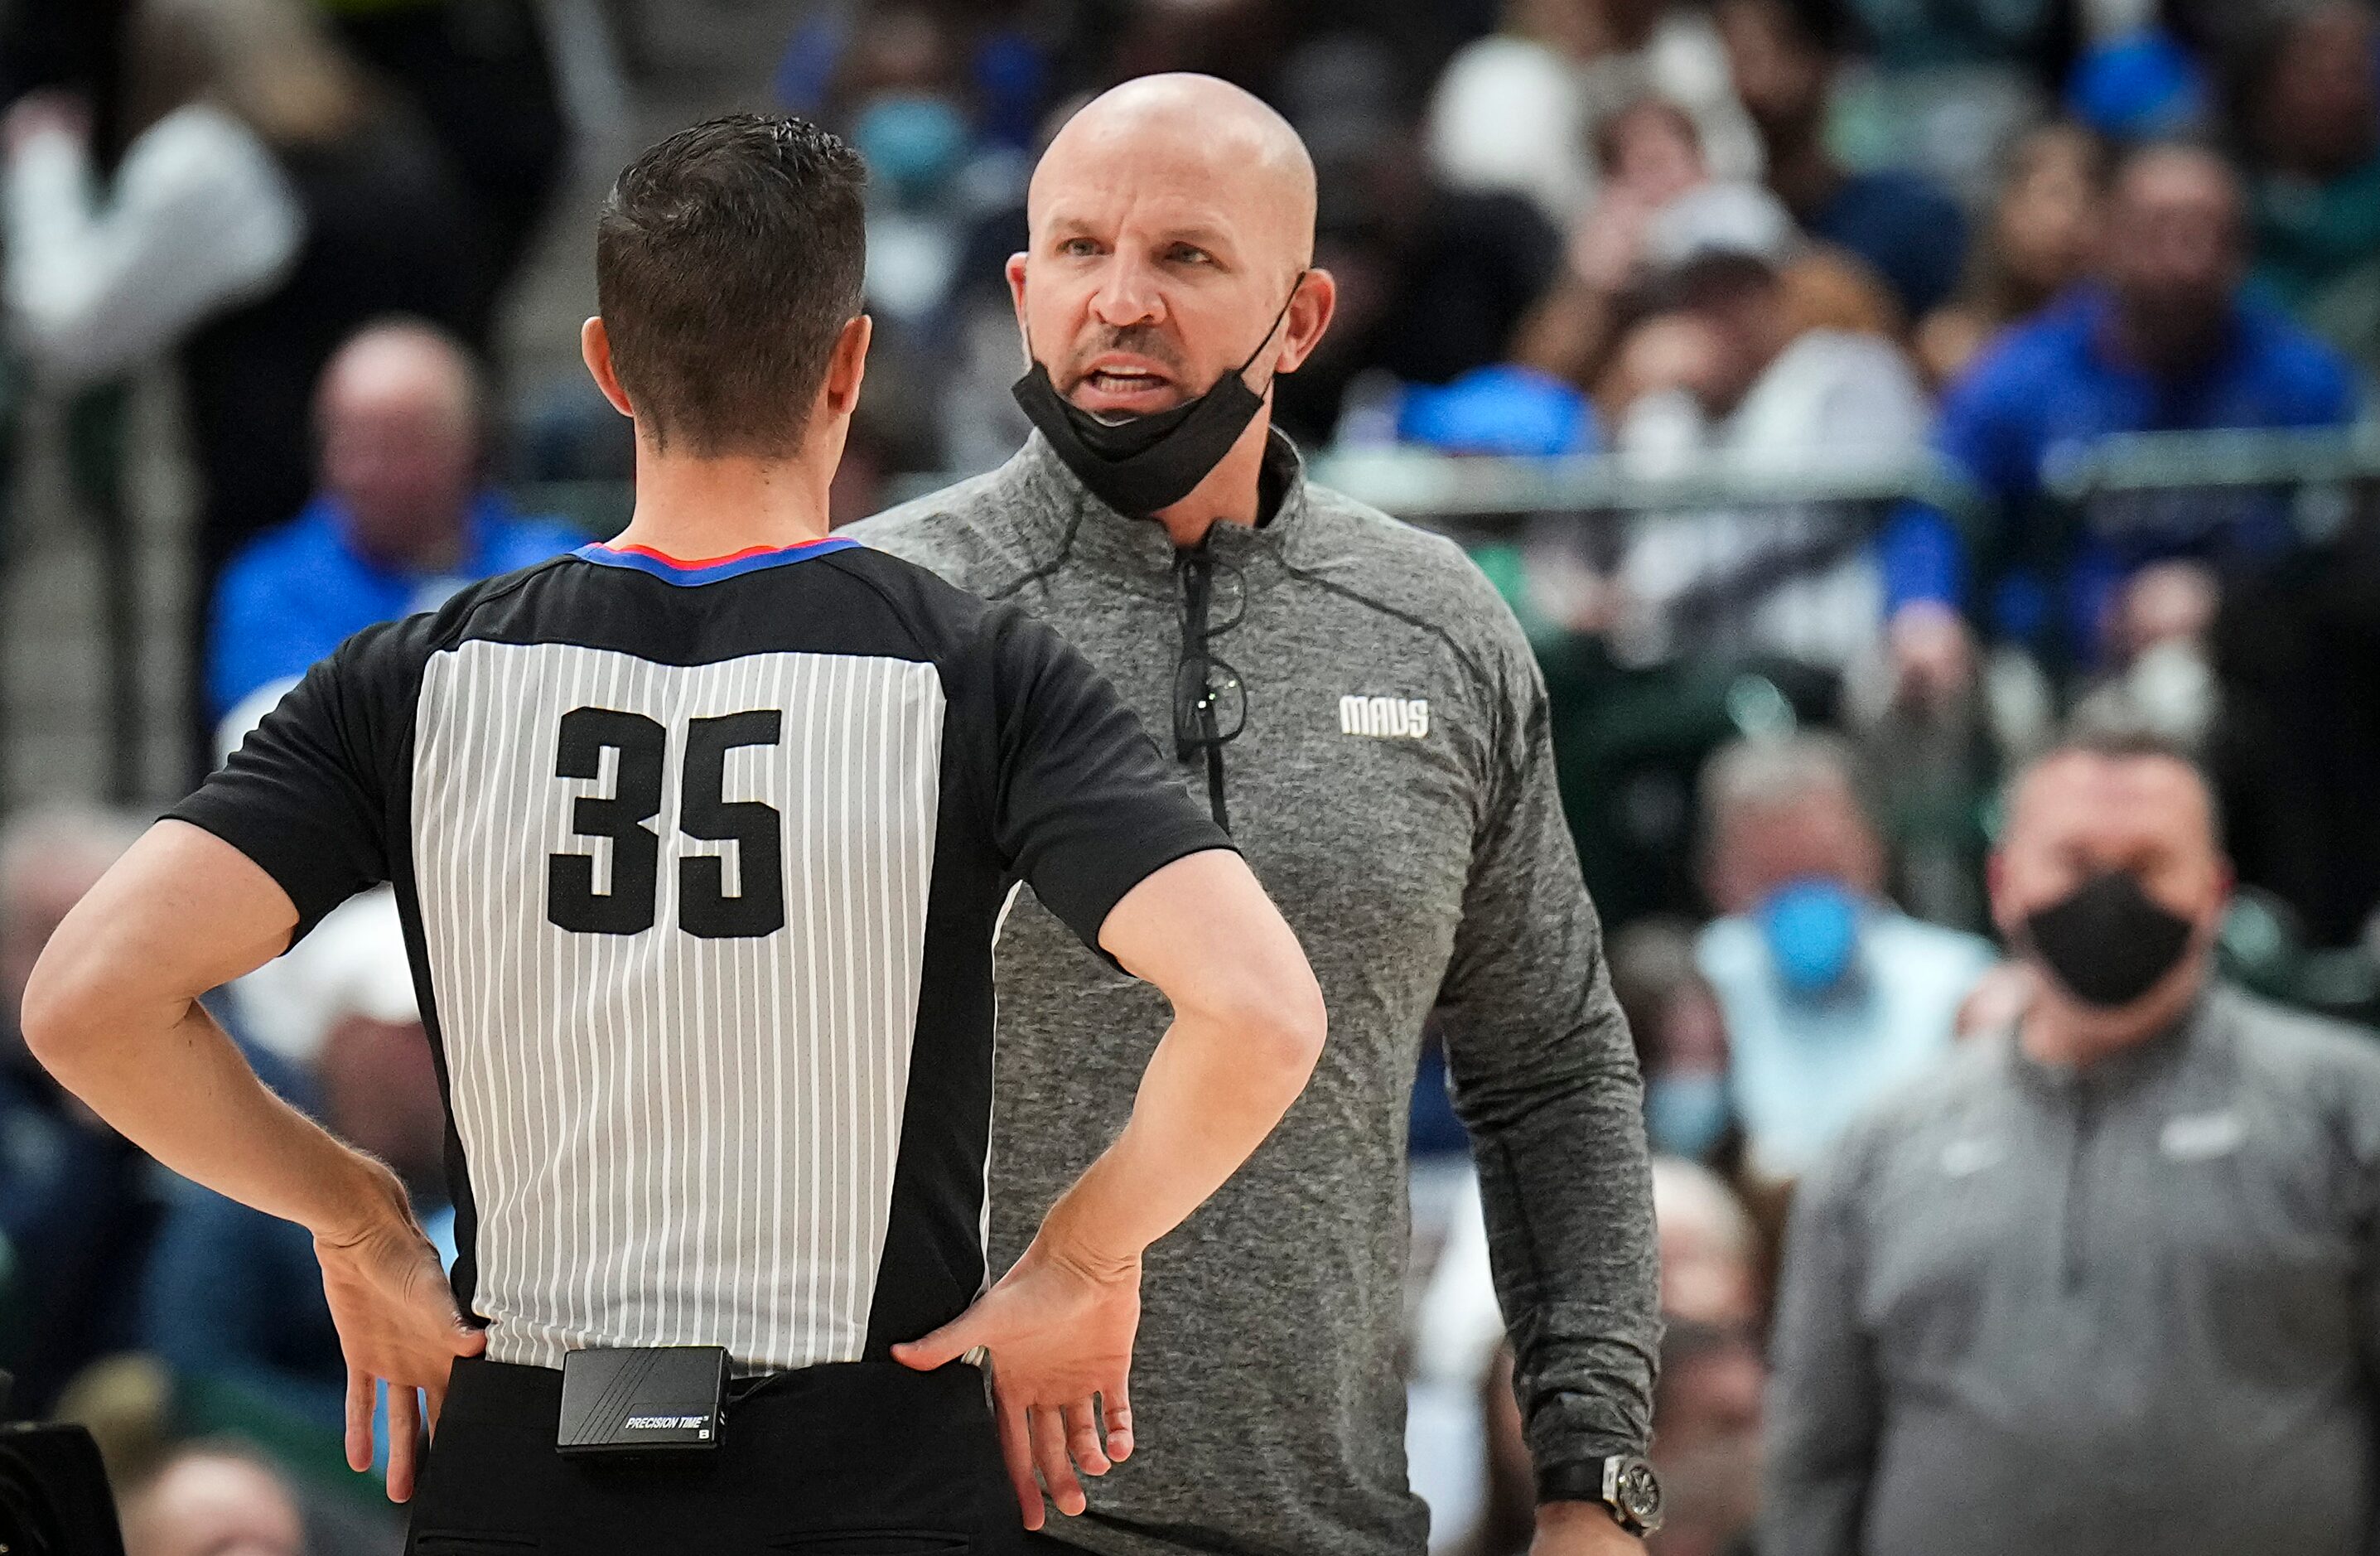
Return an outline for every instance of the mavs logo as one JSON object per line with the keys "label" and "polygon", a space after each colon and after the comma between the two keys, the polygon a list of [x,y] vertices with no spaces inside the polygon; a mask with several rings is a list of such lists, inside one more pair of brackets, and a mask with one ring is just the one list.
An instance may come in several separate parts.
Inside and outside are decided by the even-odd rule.
{"label": "mavs logo", "polygon": [[1378,737],[1425,738],[1429,731],[1429,706],[1427,699],[1409,699],[1392,697],[1349,695],[1339,699],[1342,734]]}

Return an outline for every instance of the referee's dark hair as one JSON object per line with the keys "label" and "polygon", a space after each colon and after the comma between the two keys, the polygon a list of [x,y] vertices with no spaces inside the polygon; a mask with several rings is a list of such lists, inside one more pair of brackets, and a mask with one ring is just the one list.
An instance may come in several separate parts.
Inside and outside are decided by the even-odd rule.
{"label": "referee's dark hair", "polygon": [[862,310],[864,280],[863,162],[844,140],[807,121],[786,115],[741,114],[716,118],[675,133],[647,151],[621,172],[599,218],[596,247],[598,301],[617,378],[644,432],[663,447],[679,441],[695,456],[784,456],[797,446],[841,330]]}

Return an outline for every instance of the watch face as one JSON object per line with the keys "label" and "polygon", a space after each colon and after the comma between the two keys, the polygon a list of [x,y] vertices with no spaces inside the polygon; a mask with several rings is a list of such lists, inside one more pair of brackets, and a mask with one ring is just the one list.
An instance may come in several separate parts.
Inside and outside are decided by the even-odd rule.
{"label": "watch face", "polygon": [[1619,1476],[1615,1492],[1620,1506],[1634,1520],[1649,1528],[1657,1526],[1660,1520],[1663,1498],[1659,1483],[1650,1465],[1642,1460],[1633,1460],[1627,1464]]}

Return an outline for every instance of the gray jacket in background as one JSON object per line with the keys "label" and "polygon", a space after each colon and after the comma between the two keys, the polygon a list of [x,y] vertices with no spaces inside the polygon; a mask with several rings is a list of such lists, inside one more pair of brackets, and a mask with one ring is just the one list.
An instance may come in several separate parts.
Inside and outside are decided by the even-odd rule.
{"label": "gray jacket in background", "polygon": [[[1658,1331],[1650,1192],[1635,1064],[1556,792],[1542,677],[1509,609],[1457,547],[1305,481],[1293,450],[1276,435],[1268,468],[1279,506],[1263,528],[1217,524],[1207,549],[1245,585],[1246,618],[1210,644],[1249,687],[1246,731],[1222,750],[1234,840],[1303,941],[1330,1007],[1330,1037],[1311,1087],[1246,1167],[1148,1258],[1133,1393],[1139,1453],[1088,1489],[1089,1515],[1052,1524],[1060,1538],[1119,1556],[1194,1550],[1293,1556],[1417,1556],[1426,1547],[1427,1513],[1406,1486],[1401,1335],[1407,1247],[1406,1123],[1424,1018],[1441,1006],[1456,1106],[1474,1135],[1499,1290],[1515,1339],[1529,1440],[1540,1465],[1643,1450]],[[1087,494],[1038,435],[1003,468],[845,530],[993,600],[1014,600],[1058,628],[1115,683],[1170,755],[1183,614],[1175,550],[1160,524],[1123,517]],[[995,1269],[1021,1254],[1049,1206],[1121,1128],[1168,1012],[1163,997],[1087,953],[1027,892],[1007,921],[995,957],[1001,1015],[990,1208]],[[1179,766],[1184,786],[1205,802],[1208,772],[1202,753]],[[1236,584],[1223,583],[1213,619],[1224,622]]]}
{"label": "gray jacket in background", "polygon": [[2372,1550],[2376,1360],[2380,1347],[2380,1039],[2216,987],[2174,1032],[2079,1073],[2036,1064],[2006,1035],[1977,1039],[1849,1132],[1802,1190],[1793,1214],[1775,1346],[1761,1556],[2349,1556]]}

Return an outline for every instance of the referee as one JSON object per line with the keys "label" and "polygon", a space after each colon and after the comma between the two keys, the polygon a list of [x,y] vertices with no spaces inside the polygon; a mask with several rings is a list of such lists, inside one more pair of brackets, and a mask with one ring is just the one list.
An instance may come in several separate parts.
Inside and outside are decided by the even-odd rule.
{"label": "referee", "polygon": [[[437,613],[363,632],[313,670],[215,776],[141,840],[58,930],[26,993],[27,1041],[71,1091],[171,1169],[312,1231],[350,1369],[348,1458],[370,1464],[374,1380],[390,1384],[391,1496],[412,1493],[421,1391],[438,1431],[412,1515],[415,1550],[531,1547],[582,1552],[1012,1549],[1042,1513],[1031,1470],[1124,1458],[1133,1438],[1126,1388],[1143,1249],[1210,1194],[1282,1115],[1320,1052],[1322,1005],[1295,941],[1212,821],[1182,795],[1135,717],[1055,633],[827,532],[827,492],[863,375],[861,168],[844,145],[799,120],[739,115],[676,134],[623,173],[597,229],[600,315],[584,331],[589,370],[638,431],[638,508],[619,539],[468,590]],[[393,881],[445,1098],[459,1254],[450,1292],[394,1177],[270,1096],[195,1000],[285,948],[346,896]],[[1049,1213],[1031,1248],[985,1293],[995,928],[1020,879],[1103,960],[1159,988],[1174,1011],[1124,1128]],[[619,1421],[625,1454],[562,1453],[570,1388],[615,1348],[710,1347],[713,1396]],[[666,1457],[630,1433],[700,1426],[702,1436]],[[653,1349],[623,1364],[682,1371],[687,1352]],[[964,1354],[990,1354],[994,1405]]]}
{"label": "referee", "polygon": [[[1315,174],[1293,129],[1260,102],[1212,78],[1161,75],[1127,83],[1088,104],[1052,139],[1028,192],[1029,248],[1007,267],[1030,364],[1016,392],[1038,431],[1008,466],[849,531],[1057,626],[1170,740],[1176,781],[1231,832],[1304,941],[1331,1009],[1331,1050],[1309,1090],[1248,1168],[1153,1258],[1135,1396],[1143,1428],[1168,1452],[1107,1476],[1060,1539],[1112,1555],[1422,1556],[1427,1513],[1406,1486],[1401,1351],[1406,1238],[1405,1121],[1425,1019],[1438,1009],[1458,1109],[1471,1131],[1540,1500],[1539,1556],[1626,1550],[1651,1519],[1645,1449],[1657,1319],[1649,1182],[1634,1062],[1555,789],[1544,685],[1512,614],[1456,548],[1313,483],[1267,415],[1272,377],[1303,362],[1330,322],[1333,283],[1313,265]],[[993,1246],[1027,1246],[1035,1222],[1131,1109],[1130,1074],[1164,1026],[1162,1005],[1069,942],[1062,903],[1021,904],[1002,936]],[[1069,1477],[1050,1488],[1069,1513],[1086,1494]]]}

